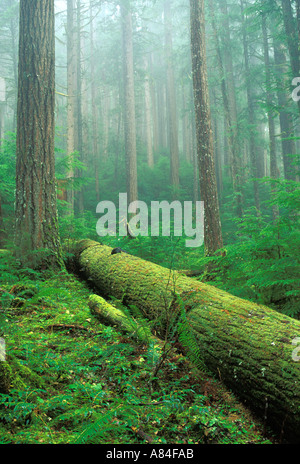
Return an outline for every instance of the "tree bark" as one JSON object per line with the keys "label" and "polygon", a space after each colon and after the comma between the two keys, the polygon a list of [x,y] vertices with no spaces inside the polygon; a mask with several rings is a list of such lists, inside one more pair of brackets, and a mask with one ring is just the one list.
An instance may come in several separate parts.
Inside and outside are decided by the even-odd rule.
{"label": "tree bark", "polygon": [[293,118],[291,112],[289,95],[287,91],[288,88],[286,74],[287,74],[286,57],[284,46],[275,42],[274,45],[274,59],[276,67],[277,95],[279,107],[279,115],[281,134],[282,155],[283,159],[284,176],[286,180],[296,180],[296,166],[293,166],[293,156],[295,159],[296,150],[296,146],[294,138],[295,137],[293,123]]}
{"label": "tree bark", "polygon": [[284,440],[300,443],[300,362],[293,360],[293,340],[300,334],[300,322],[264,306],[236,297],[216,288],[126,253],[122,253],[111,255],[111,248],[89,240],[83,240],[73,245],[70,250],[74,256],[71,264],[84,278],[90,280],[99,295],[120,299],[124,305],[137,307],[145,318],[152,319],[157,336],[166,338],[166,327],[172,321],[177,328],[177,332],[182,334],[180,320],[185,320],[186,334],[180,338],[187,355],[192,359],[198,356],[212,374],[218,377],[253,411],[260,416],[266,416],[266,425],[283,434]]}
{"label": "tree bark", "polygon": [[[45,266],[62,267],[62,260],[58,228],[56,201],[55,168],[54,151],[54,138],[55,74],[54,0],[21,0],[20,7],[19,72],[18,94],[16,184],[16,244],[18,256],[22,263],[28,266],[35,267]],[[36,253],[37,250],[43,251],[45,255]]]}
{"label": "tree bark", "polygon": [[211,117],[207,76],[205,34],[204,1],[190,0],[191,40],[192,67],[195,111],[197,148],[200,182],[200,191],[201,199],[204,203],[204,243],[206,255],[210,256],[223,246],[218,197],[217,191],[212,130],[211,125]]}
{"label": "tree bark", "polygon": [[144,92],[145,114],[145,129],[147,153],[147,160],[148,166],[152,168],[154,166],[153,147],[152,129],[151,120],[151,93],[149,77],[149,64],[146,56],[144,59],[144,70],[145,74],[144,85]]}
{"label": "tree bark", "polygon": [[210,13],[217,57],[217,61],[221,82],[221,88],[225,117],[227,139],[227,143],[229,154],[229,161],[232,183],[235,196],[236,205],[236,213],[238,217],[242,217],[243,213],[241,183],[241,170],[239,164],[237,138],[237,126],[236,113],[236,105],[233,104],[229,96],[228,81],[226,77],[226,70],[223,63],[223,58],[221,52],[219,36],[215,21],[214,6],[212,0],[209,0],[208,4]]}
{"label": "tree bark", "polygon": [[130,0],[122,0],[121,5],[121,14],[123,38],[123,65],[124,87],[124,119],[125,141],[126,161],[127,183],[127,187],[128,203],[138,200],[137,167],[136,140],[136,129],[135,106],[134,78],[133,61],[132,25],[132,19],[130,7]]}
{"label": "tree bark", "polygon": [[75,50],[75,45],[74,34],[75,30],[74,19],[74,0],[67,0],[67,87],[68,91],[67,102],[67,154],[69,158],[69,167],[66,176],[70,183],[72,183],[67,190],[67,201],[69,205],[67,212],[71,216],[74,212],[74,191],[73,187],[74,171],[72,163],[73,163],[73,155],[75,151],[75,133],[76,127],[75,109],[76,73]]}
{"label": "tree bark", "polygon": [[[294,18],[291,4],[291,0],[281,0],[281,4],[282,8],[284,25],[286,34],[291,66],[293,77],[298,77],[300,72],[300,61],[299,36],[299,1],[297,0],[296,8],[297,10],[297,19]],[[298,109],[300,113],[300,99],[298,102]]]}
{"label": "tree bark", "polygon": [[170,0],[165,0],[164,5],[164,15],[165,37],[166,68],[166,73],[167,77],[166,86],[167,110],[168,136],[170,155],[170,178],[171,186],[175,187],[174,197],[178,197],[176,190],[179,186],[179,157],[178,134],[177,109],[174,72],[172,55],[173,51],[171,16],[171,4]]}
{"label": "tree bark", "polygon": [[[75,141],[75,148],[78,152],[80,161],[84,163],[83,138],[83,119],[82,96],[82,74],[81,51],[82,46],[81,35],[81,8],[82,10],[81,0],[76,0],[76,30],[75,34],[76,40],[75,44],[76,58],[76,112]],[[83,213],[84,209],[84,186],[82,185],[80,189],[75,196],[75,208],[79,213]],[[78,178],[82,178],[82,171],[78,169],[76,175]]]}
{"label": "tree bark", "polygon": [[98,119],[98,115],[96,101],[97,90],[96,89],[95,57],[94,34],[93,12],[93,8],[92,1],[90,0],[89,8],[90,10],[90,50],[91,58],[90,62],[91,84],[91,95],[92,117],[92,145],[93,161],[94,169],[95,189],[96,199],[98,203],[100,201],[99,178],[99,142]]}
{"label": "tree bark", "polygon": [[246,91],[247,97],[248,115],[249,127],[249,145],[251,168],[251,172],[254,179],[253,182],[254,197],[257,215],[261,214],[260,213],[260,205],[259,188],[257,180],[258,174],[257,151],[257,146],[255,132],[255,117],[253,97],[253,92],[250,74],[249,52],[248,39],[246,29],[244,10],[244,4],[243,0],[240,0],[241,11],[242,21],[242,28],[243,46],[245,69]]}
{"label": "tree bark", "polygon": [[[266,78],[266,99],[268,120],[269,138],[270,166],[270,176],[273,180],[278,178],[277,155],[275,135],[275,130],[274,113],[273,106],[274,106],[271,89],[271,74],[269,52],[268,32],[266,15],[264,13],[262,17],[263,49],[264,47],[264,59]],[[274,222],[276,222],[279,214],[278,206],[276,204],[272,205],[273,217]],[[275,184],[271,186],[272,195],[276,195],[276,188]]]}

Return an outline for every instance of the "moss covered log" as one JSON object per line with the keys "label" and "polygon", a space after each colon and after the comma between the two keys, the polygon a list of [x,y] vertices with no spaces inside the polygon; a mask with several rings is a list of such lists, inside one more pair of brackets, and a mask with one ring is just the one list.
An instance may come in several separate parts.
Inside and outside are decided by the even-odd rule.
{"label": "moss covered log", "polygon": [[109,325],[115,327],[122,332],[127,334],[142,343],[149,344],[153,344],[158,349],[163,346],[163,342],[152,334],[149,327],[126,314],[121,310],[109,303],[103,298],[97,295],[90,295],[88,303],[92,314],[96,315],[100,322],[106,325]]}
{"label": "moss covered log", "polygon": [[172,319],[185,320],[187,346],[191,355],[201,356],[208,369],[219,378],[250,408],[266,421],[266,425],[280,433],[285,441],[292,443],[300,443],[300,363],[293,356],[294,347],[293,340],[300,335],[300,322],[264,306],[238,298],[207,284],[202,283],[126,253],[111,254],[111,248],[89,240],[83,240],[74,244],[71,251],[73,258],[69,263],[85,278],[92,282],[97,292],[104,297],[112,296],[119,299],[126,305],[135,305],[145,317],[155,322],[158,331],[165,330]]}

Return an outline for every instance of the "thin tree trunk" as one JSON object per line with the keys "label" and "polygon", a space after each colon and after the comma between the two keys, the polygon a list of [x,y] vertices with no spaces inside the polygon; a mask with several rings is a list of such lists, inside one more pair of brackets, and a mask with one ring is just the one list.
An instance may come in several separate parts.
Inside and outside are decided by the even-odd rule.
{"label": "thin tree trunk", "polygon": [[69,185],[67,191],[67,201],[69,205],[67,212],[69,214],[74,214],[74,197],[73,180],[74,176],[73,161],[73,154],[75,151],[75,127],[76,123],[75,118],[75,111],[76,101],[75,102],[76,77],[75,44],[76,44],[75,37],[74,10],[74,0],[67,0],[67,90],[67,146],[67,154],[69,157],[69,167],[66,176],[69,181]]}
{"label": "thin tree trunk", "polygon": [[[273,179],[277,179],[278,175],[277,160],[276,146],[275,133],[275,126],[273,110],[273,102],[271,90],[271,75],[270,64],[269,51],[268,32],[267,27],[266,16],[264,13],[262,16],[262,30],[263,36],[264,58],[266,78],[266,98],[268,119],[269,137],[270,166],[270,177]],[[279,213],[277,205],[273,205],[273,220],[276,221]],[[271,188],[273,195],[276,193],[276,188],[275,184],[272,184]]]}
{"label": "thin tree trunk", "polygon": [[204,239],[205,253],[208,257],[212,255],[219,249],[222,248],[223,244],[219,208],[214,160],[213,138],[211,124],[211,118],[207,77],[205,33],[204,0],[190,0],[190,18],[191,40],[192,67],[196,128],[196,134],[198,161],[200,180],[200,191],[201,199],[204,203],[204,231],[205,235]]}
{"label": "thin tree trunk", "polygon": [[219,123],[217,115],[216,115],[213,121],[214,144],[215,163],[216,171],[217,189],[219,194],[221,194],[223,187],[222,173],[221,158],[220,140],[219,133]]}
{"label": "thin tree trunk", "polygon": [[168,129],[169,139],[171,184],[175,189],[179,187],[179,158],[178,135],[177,110],[175,85],[172,54],[173,50],[172,37],[171,10],[171,4],[170,0],[165,0],[164,5],[165,43],[166,61],[167,71],[167,85],[166,89],[167,101],[167,109]]}
{"label": "thin tree trunk", "polygon": [[276,67],[277,93],[279,108],[279,114],[281,134],[282,153],[283,159],[284,175],[286,180],[295,180],[296,178],[295,172],[296,168],[293,164],[292,156],[296,154],[296,149],[295,140],[293,139],[294,135],[293,119],[290,111],[289,110],[290,104],[289,100],[290,100],[289,96],[286,90],[288,88],[287,81],[285,77],[287,73],[286,58],[285,50],[283,46],[275,43],[274,46],[274,58]]}
{"label": "thin tree trunk", "polygon": [[226,82],[228,95],[228,99],[232,122],[234,126],[235,138],[236,140],[238,137],[238,129],[237,106],[235,90],[235,79],[233,67],[232,46],[232,41],[230,32],[229,17],[228,11],[227,0],[219,0],[220,7],[223,17],[222,19],[223,31],[222,37],[224,42],[223,43],[224,69],[226,76]]}
{"label": "thin tree trunk", "polygon": [[244,58],[245,68],[246,90],[247,95],[248,115],[248,119],[250,128],[249,149],[250,153],[251,173],[254,179],[253,182],[254,197],[256,209],[257,214],[260,214],[260,203],[258,182],[257,182],[256,178],[258,178],[258,171],[257,166],[258,166],[256,154],[257,152],[257,148],[255,132],[255,118],[253,98],[253,92],[250,74],[249,55],[248,39],[245,27],[244,6],[243,0],[240,1],[242,20],[243,44]]}
{"label": "thin tree trunk", "polygon": [[144,69],[145,73],[144,88],[145,113],[145,129],[146,135],[147,157],[148,167],[154,167],[153,148],[152,130],[151,119],[151,97],[149,77],[149,70],[148,61],[146,57],[144,59]]}
{"label": "thin tree trunk", "polygon": [[92,127],[93,159],[94,169],[95,187],[96,199],[98,203],[100,201],[99,182],[99,137],[98,120],[98,116],[96,102],[96,76],[95,69],[94,36],[93,13],[92,1],[90,0],[90,40],[91,60],[90,64],[91,78],[91,94],[92,116]]}
{"label": "thin tree trunk", "polygon": [[138,200],[137,168],[136,149],[136,131],[135,108],[134,78],[133,63],[132,23],[132,21],[129,0],[123,0],[121,4],[121,11],[123,38],[123,65],[124,87],[124,119],[125,141],[126,161],[127,183],[127,187],[128,203]]}
{"label": "thin tree trunk", "polygon": [[[18,32],[17,25],[17,21],[12,18],[11,18],[9,26],[10,30],[11,40],[11,53],[13,69],[13,76],[14,88],[17,89],[18,87],[18,47],[17,40],[16,40]],[[17,118],[17,98],[14,99],[13,110],[13,121],[12,130],[14,131],[16,130]],[[10,6],[12,6],[12,0],[10,0]]]}
{"label": "thin tree trunk", "polygon": [[182,86],[182,113],[183,111],[182,118],[182,141],[184,157],[189,164],[192,162],[191,151],[191,135],[189,121],[189,112],[187,106],[187,95],[185,83],[183,83]]}
{"label": "thin tree trunk", "polygon": [[[79,158],[81,162],[84,162],[83,144],[83,127],[82,104],[82,78],[81,55],[81,0],[77,0],[76,25],[76,120],[75,141],[75,147],[79,154]],[[82,185],[81,188],[75,197],[75,207],[78,212],[81,213],[84,211],[84,188]],[[82,171],[77,169],[77,177],[82,178]]]}
{"label": "thin tree trunk", "polygon": [[[281,0],[281,4],[282,8],[284,25],[286,34],[291,66],[293,77],[298,77],[300,74],[300,53],[298,37],[299,30],[297,27],[296,21],[294,17],[290,0]],[[299,14],[299,1],[297,6],[297,10],[298,16]],[[300,113],[300,99],[298,102],[298,108]],[[296,17],[299,22],[299,16]]]}
{"label": "thin tree trunk", "polygon": [[236,213],[238,217],[242,217],[243,213],[242,202],[242,197],[240,181],[241,174],[238,168],[239,167],[237,151],[237,135],[236,131],[237,127],[237,123],[233,120],[229,97],[227,84],[225,76],[225,72],[219,41],[214,12],[214,6],[211,0],[208,1],[211,18],[214,38],[217,55],[217,60],[221,81],[221,87],[224,109],[225,113],[226,131],[228,134],[227,141],[227,145],[229,153],[229,161],[232,183],[235,196],[236,205]]}
{"label": "thin tree trunk", "polygon": [[297,22],[298,38],[298,44],[300,44],[300,0],[296,0],[296,8]]}
{"label": "thin tree trunk", "polygon": [[[152,79],[149,79],[151,98],[152,117],[153,125],[153,149],[155,153],[157,152],[159,147],[158,134],[159,130],[158,129],[158,122],[157,101],[156,88],[153,77],[150,78]],[[149,61],[149,70],[151,74],[152,77],[153,73],[153,56],[151,53]]]}
{"label": "thin tree trunk", "polygon": [[20,0],[19,58],[18,81],[18,99],[16,165],[16,239],[17,255],[23,264],[35,268],[43,266],[52,267],[62,267],[62,257],[59,238],[56,199],[54,141],[55,119],[54,115],[55,99],[55,44],[54,21],[54,0]]}
{"label": "thin tree trunk", "polygon": [[[296,21],[294,17],[290,0],[281,0],[285,30],[287,36],[287,40],[290,57],[292,70],[294,77],[298,77],[300,72],[300,65],[299,46],[297,36],[298,38]],[[299,4],[297,7],[299,8]]]}
{"label": "thin tree trunk", "polygon": [[159,131],[158,134],[159,148],[166,148],[167,144],[167,133],[166,128],[167,124],[166,119],[166,87],[164,79],[160,78],[160,80],[157,85],[156,92],[157,90],[157,101],[160,103],[157,105],[158,113],[158,127]]}

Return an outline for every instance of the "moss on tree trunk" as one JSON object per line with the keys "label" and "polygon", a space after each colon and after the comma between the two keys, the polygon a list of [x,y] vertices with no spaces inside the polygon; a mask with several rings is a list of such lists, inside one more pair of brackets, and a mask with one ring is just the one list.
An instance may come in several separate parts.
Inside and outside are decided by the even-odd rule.
{"label": "moss on tree trunk", "polygon": [[300,442],[300,363],[294,360],[292,355],[295,348],[292,342],[300,333],[300,322],[264,306],[241,299],[207,284],[202,283],[126,253],[111,254],[111,248],[89,240],[84,240],[74,244],[72,251],[73,255],[72,263],[83,276],[93,282],[99,294],[105,297],[112,296],[121,300],[125,305],[135,305],[146,318],[157,321],[157,330],[164,329],[176,314],[184,315],[186,333],[181,339],[187,341],[185,345],[192,357],[200,353],[203,361],[209,370],[224,382],[244,403],[261,417],[266,418],[266,425],[283,435],[284,439],[290,442]]}

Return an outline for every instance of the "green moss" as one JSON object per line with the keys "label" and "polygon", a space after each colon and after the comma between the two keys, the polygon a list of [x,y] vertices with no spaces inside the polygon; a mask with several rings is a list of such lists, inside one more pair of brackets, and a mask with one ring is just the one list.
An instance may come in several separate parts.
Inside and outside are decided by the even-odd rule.
{"label": "green moss", "polygon": [[29,385],[35,388],[41,388],[45,387],[45,381],[43,378],[28,367],[24,365],[19,361],[15,358],[11,358],[10,363],[14,373],[15,378],[14,382],[14,388],[22,386]]}
{"label": "green moss", "polygon": [[5,361],[1,361],[0,364],[0,393],[4,393],[5,394],[9,392],[10,385],[12,380],[12,370],[9,364]]}

